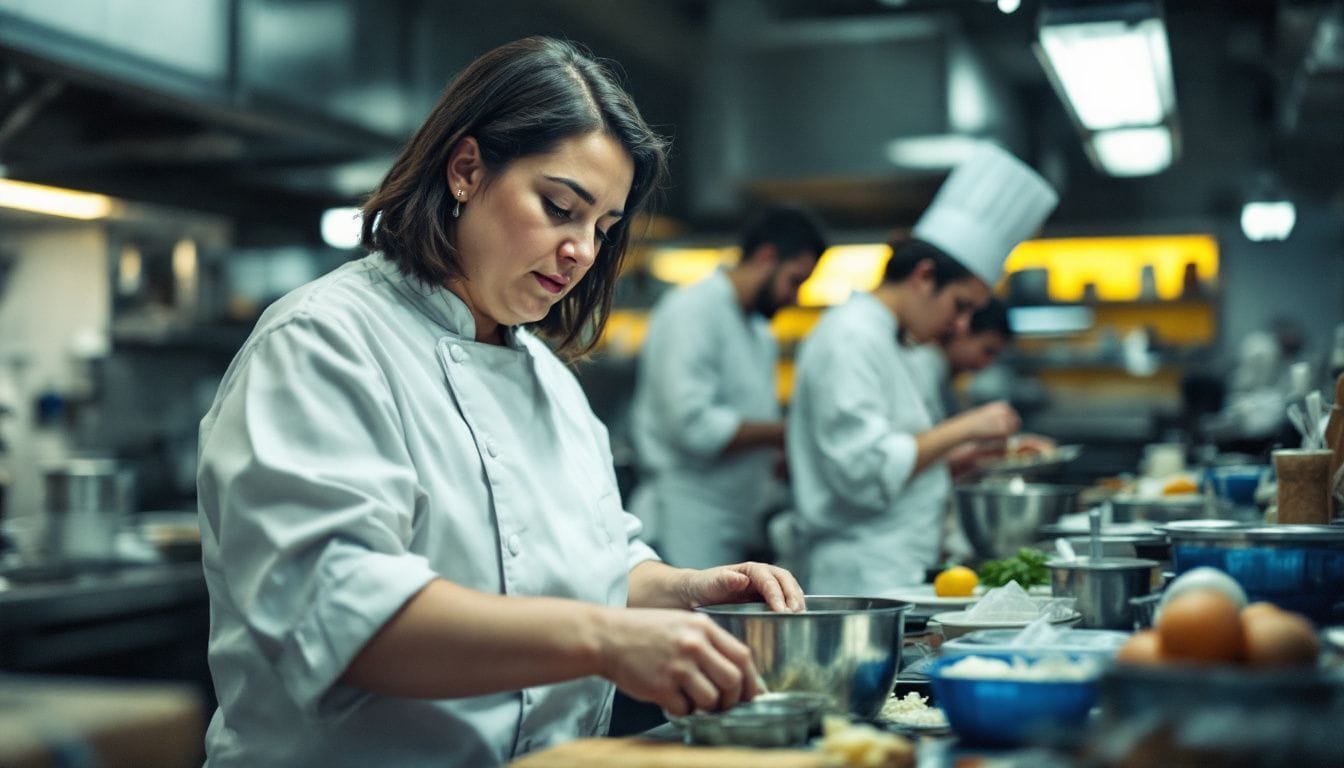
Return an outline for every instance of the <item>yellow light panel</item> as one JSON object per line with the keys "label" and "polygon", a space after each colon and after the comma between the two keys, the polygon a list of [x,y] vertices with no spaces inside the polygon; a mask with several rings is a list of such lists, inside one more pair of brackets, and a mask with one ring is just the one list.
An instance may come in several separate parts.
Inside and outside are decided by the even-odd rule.
{"label": "yellow light panel", "polygon": [[1006,274],[1035,267],[1049,270],[1049,296],[1053,301],[1076,302],[1084,300],[1084,287],[1090,283],[1096,285],[1096,299],[1107,301],[1132,301],[1141,298],[1142,274],[1145,265],[1153,268],[1157,299],[1179,299],[1183,294],[1186,264],[1193,264],[1200,283],[1208,287],[1217,280],[1219,268],[1219,253],[1216,239],[1207,235],[1158,236],[1042,239],[1023,242],[1011,253],[1005,265]]}
{"label": "yellow light panel", "polygon": [[114,204],[111,198],[103,195],[4,179],[0,179],[0,207],[4,207],[36,213],[83,220],[105,219],[113,212]]}
{"label": "yellow light panel", "polygon": [[799,287],[799,305],[807,307],[830,306],[843,303],[854,290],[868,291],[877,287],[890,254],[890,248],[884,244],[833,245],[822,254],[817,266],[810,278]]}
{"label": "yellow light panel", "polygon": [[731,265],[737,261],[739,248],[659,248],[650,257],[649,270],[654,277],[662,281],[678,285],[694,283],[706,277],[720,265]]}

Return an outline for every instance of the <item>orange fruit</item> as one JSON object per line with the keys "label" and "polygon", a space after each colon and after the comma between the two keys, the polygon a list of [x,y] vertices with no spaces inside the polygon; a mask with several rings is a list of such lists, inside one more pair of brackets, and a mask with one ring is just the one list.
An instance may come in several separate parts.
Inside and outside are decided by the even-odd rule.
{"label": "orange fruit", "polygon": [[975,571],[965,566],[953,566],[939,573],[934,581],[934,593],[940,597],[966,597],[971,596],[974,589],[978,584],[978,577]]}
{"label": "orange fruit", "polygon": [[1163,656],[1169,660],[1213,664],[1233,663],[1245,658],[1245,640],[1239,604],[1220,591],[1200,588],[1183,592],[1175,596],[1162,610],[1157,629],[1160,637]]}

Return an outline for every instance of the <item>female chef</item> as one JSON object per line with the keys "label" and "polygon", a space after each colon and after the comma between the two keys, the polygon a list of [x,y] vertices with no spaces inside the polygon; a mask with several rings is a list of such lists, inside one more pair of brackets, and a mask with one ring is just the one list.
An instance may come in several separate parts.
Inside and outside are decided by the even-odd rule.
{"label": "female chef", "polygon": [[689,608],[708,603],[764,599],[776,611],[802,610],[802,590],[787,571],[751,562],[697,572],[666,567],[637,537],[639,523],[621,508],[606,434],[569,370],[542,338],[566,355],[583,351],[601,332],[631,226],[664,171],[664,147],[608,69],[569,43],[533,37],[502,46],[475,61],[454,81],[364,207],[363,241],[370,254],[286,295],[267,310],[230,367],[201,426],[198,485],[205,568],[212,610],[210,661],[220,705],[207,731],[208,766],[491,766],[551,743],[606,732],[614,686],[675,713],[728,707],[757,693],[747,647]]}

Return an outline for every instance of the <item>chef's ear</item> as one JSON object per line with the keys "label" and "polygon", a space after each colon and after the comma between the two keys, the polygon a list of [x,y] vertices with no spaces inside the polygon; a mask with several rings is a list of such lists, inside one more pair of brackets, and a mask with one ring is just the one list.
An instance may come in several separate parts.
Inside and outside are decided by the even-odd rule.
{"label": "chef's ear", "polygon": [[917,262],[911,272],[910,278],[916,284],[922,287],[927,287],[931,293],[936,292],[937,285],[936,276],[936,267],[932,258],[923,258]]}
{"label": "chef's ear", "polygon": [[462,202],[466,202],[476,190],[484,176],[485,169],[477,140],[469,135],[459,140],[451,153],[447,164],[446,175],[452,197]]}

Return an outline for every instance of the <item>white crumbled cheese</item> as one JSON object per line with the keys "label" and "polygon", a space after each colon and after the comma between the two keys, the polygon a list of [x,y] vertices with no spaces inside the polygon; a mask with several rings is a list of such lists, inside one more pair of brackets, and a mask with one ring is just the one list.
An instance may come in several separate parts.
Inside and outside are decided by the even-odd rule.
{"label": "white crumbled cheese", "polygon": [[1032,663],[1021,657],[1014,657],[1011,663],[998,658],[969,655],[943,668],[943,676],[970,679],[996,679],[1030,681],[1085,681],[1097,677],[1100,671],[1097,663],[1093,660],[1074,661],[1061,656],[1044,657]]}
{"label": "white crumbled cheese", "polygon": [[946,727],[948,723],[945,715],[942,710],[936,707],[930,707],[927,703],[928,699],[912,691],[899,698],[894,695],[888,698],[879,715],[879,719],[906,726],[931,728]]}

